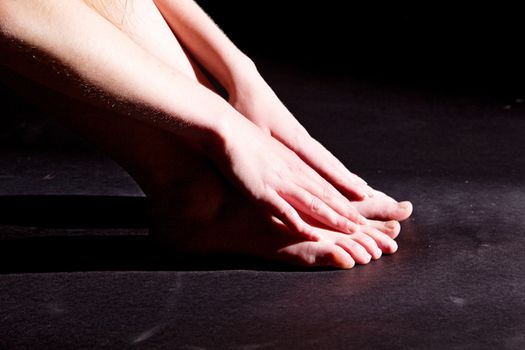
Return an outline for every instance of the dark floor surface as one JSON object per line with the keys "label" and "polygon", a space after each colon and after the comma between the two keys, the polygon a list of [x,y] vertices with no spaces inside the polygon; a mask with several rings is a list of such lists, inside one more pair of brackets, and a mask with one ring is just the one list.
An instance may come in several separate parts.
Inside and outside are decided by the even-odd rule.
{"label": "dark floor surface", "polygon": [[0,349],[123,348],[178,349],[525,349],[525,159],[523,143],[525,132],[525,95],[491,98],[454,96],[308,75],[262,66],[262,70],[284,101],[316,137],[373,186],[401,199],[411,200],[416,208],[413,217],[402,225],[398,253],[348,271],[324,270],[309,271],[244,259],[213,257],[201,262],[161,252],[146,237],[143,194],[123,170],[94,149],[45,119],[25,116],[14,103],[3,117],[0,132]]}

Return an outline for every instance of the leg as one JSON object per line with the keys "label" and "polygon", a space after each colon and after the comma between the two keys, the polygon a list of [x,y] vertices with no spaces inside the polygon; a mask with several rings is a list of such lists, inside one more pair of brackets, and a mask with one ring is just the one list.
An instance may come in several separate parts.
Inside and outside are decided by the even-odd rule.
{"label": "leg", "polygon": [[[356,234],[352,237],[323,229],[326,239],[321,242],[307,242],[287,234],[286,228],[250,202],[227,184],[209,162],[196,154],[191,149],[175,140],[170,134],[135,120],[102,111],[41,87],[12,74],[9,84],[24,87],[23,94],[33,97],[36,103],[48,109],[49,113],[96,144],[109,154],[131,174],[147,195],[155,221],[154,228],[159,238],[173,246],[177,250],[190,253],[231,252],[255,255],[263,258],[283,260],[307,266],[330,265],[344,268],[353,266],[354,262],[367,263],[371,257],[357,242],[366,239],[363,233]],[[390,245],[384,251],[395,250]],[[395,234],[382,228],[394,238]],[[383,234],[379,244],[388,236]],[[60,109],[49,109],[49,105]]]}
{"label": "leg", "polygon": [[[212,166],[183,144],[176,141],[169,134],[135,120],[102,111],[33,84],[33,89],[24,92],[31,94],[45,106],[59,107],[61,111],[52,111],[62,121],[95,142],[125,168],[137,181],[152,202],[158,236],[169,237],[181,250],[195,252],[222,251],[247,253],[274,259],[284,259],[307,265],[328,264],[349,268],[356,260],[359,264],[368,262],[371,256],[378,258],[377,245],[383,245],[386,252],[396,250],[393,241],[384,233],[374,241],[369,238],[374,234],[361,232],[352,236],[320,229],[326,238],[319,242],[304,242],[288,235],[284,226],[250,203],[225,183]],[[22,80],[15,76],[12,81],[15,85]],[[396,233],[390,232],[384,226],[384,231],[394,237]],[[171,231],[173,227],[177,227],[177,236]],[[367,247],[368,252],[362,246]]]}
{"label": "leg", "polygon": [[[108,19],[120,27],[138,44],[149,52],[153,54],[160,60],[168,64],[174,68],[197,80],[212,90],[212,85],[181,46],[157,8],[151,1],[131,1],[129,6],[124,10],[128,12],[124,15],[118,11],[107,13]],[[375,196],[367,197],[362,201],[354,202],[354,205],[362,215],[370,219],[383,220],[404,220],[412,214],[412,206],[410,202],[399,203],[383,193],[374,190]],[[269,103],[263,108],[265,116],[269,113],[268,106],[273,104]],[[236,106],[249,116],[251,111]],[[138,18],[137,13],[140,13],[140,22]],[[282,125],[282,120],[276,124]],[[397,227],[396,223],[390,223]],[[290,131],[295,128],[289,127]],[[121,19],[125,17],[125,22]]]}

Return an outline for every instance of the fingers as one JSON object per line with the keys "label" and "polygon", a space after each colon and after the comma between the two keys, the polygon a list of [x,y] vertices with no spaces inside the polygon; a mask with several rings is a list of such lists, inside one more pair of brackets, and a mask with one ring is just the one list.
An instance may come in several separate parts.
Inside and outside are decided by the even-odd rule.
{"label": "fingers", "polygon": [[339,214],[318,198],[307,191],[297,186],[292,186],[287,190],[280,193],[272,192],[267,196],[266,201],[270,211],[294,232],[307,239],[315,241],[321,238],[314,228],[298,214],[301,212],[327,226],[341,232],[348,233],[355,233],[358,229],[358,225],[350,220],[346,217]]}
{"label": "fingers", "polygon": [[300,142],[300,147],[296,147],[294,151],[322,176],[345,194],[349,196],[353,199],[360,200],[374,195],[372,188],[369,187],[363,179],[352,173],[330,152],[320,143],[307,134],[301,138],[304,140]]}
{"label": "fingers", "polygon": [[[367,221],[354,208],[350,207],[352,210],[334,210],[335,205],[331,206],[324,201],[323,199],[296,185],[290,185],[287,191],[279,193],[281,197],[291,204],[294,208],[325,225],[331,228],[344,233],[355,233],[358,228],[356,221],[362,224]],[[347,214],[342,216],[341,213]]]}
{"label": "fingers", "polygon": [[293,232],[298,234],[308,240],[315,241],[320,240],[320,235],[314,231],[314,228],[303,220],[295,208],[277,193],[272,191],[273,192],[268,193],[266,198],[263,198],[264,201],[271,213],[279,219]]}
{"label": "fingers", "polygon": [[379,191],[374,191],[375,193],[374,197],[366,200],[352,203],[353,206],[363,215],[370,219],[385,220],[393,220],[402,221],[408,218],[412,214],[413,208],[412,204],[409,202],[399,202]]}
{"label": "fingers", "polygon": [[362,179],[348,170],[338,159],[321,144],[313,138],[310,140],[314,147],[319,149],[319,152],[324,154],[323,156],[325,160],[320,166],[319,171],[331,181],[338,188],[343,192],[347,194],[353,194],[358,196],[358,199],[363,199],[367,197],[373,197],[374,195],[373,189]]}
{"label": "fingers", "polygon": [[271,212],[288,225],[303,237],[315,237],[311,232],[311,226],[303,220],[299,213],[303,214],[335,230],[345,233],[353,233],[357,231],[359,224],[366,224],[367,220],[363,217],[347,198],[342,195],[337,189],[324,179],[296,155],[291,152],[292,156],[288,162],[289,166],[281,172],[272,186],[270,192],[274,192],[268,199],[270,207],[275,207]]}
{"label": "fingers", "polygon": [[367,220],[359,212],[355,206],[332,185],[312,170],[310,174],[309,171],[305,171],[307,178],[302,179],[298,184],[313,195],[320,199],[331,208],[338,213],[359,224],[366,224]]}

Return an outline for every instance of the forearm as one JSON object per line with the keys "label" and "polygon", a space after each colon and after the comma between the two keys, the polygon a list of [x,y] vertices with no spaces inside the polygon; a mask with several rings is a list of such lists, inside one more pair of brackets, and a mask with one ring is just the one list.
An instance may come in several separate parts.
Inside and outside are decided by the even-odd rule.
{"label": "forearm", "polygon": [[167,130],[197,143],[216,142],[212,138],[219,137],[223,124],[239,118],[234,110],[218,96],[201,85],[164,65],[135,44],[125,35],[80,1],[71,0],[41,1],[26,0],[22,1],[1,0],[0,7],[1,45],[0,62],[53,88],[78,98],[107,107]]}
{"label": "forearm", "polygon": [[238,49],[210,18],[193,0],[153,0],[179,39],[201,65],[213,75],[227,90],[231,95],[240,86],[251,80],[259,78],[255,65],[247,56]]}

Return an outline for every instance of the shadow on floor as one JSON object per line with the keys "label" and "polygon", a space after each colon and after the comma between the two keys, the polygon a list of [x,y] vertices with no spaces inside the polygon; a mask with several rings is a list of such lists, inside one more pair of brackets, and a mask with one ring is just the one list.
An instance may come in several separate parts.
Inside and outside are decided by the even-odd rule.
{"label": "shadow on floor", "polygon": [[146,212],[146,197],[105,196],[61,195],[17,195],[15,196],[0,196],[0,211],[2,215],[0,225],[13,225],[64,228],[148,228],[148,223]]}
{"label": "shadow on floor", "polygon": [[0,196],[0,211],[2,215],[0,219],[0,273],[75,271],[118,271],[141,270],[149,271],[196,270],[220,270],[243,269],[257,270],[296,271],[302,269],[276,263],[271,263],[250,257],[218,254],[199,256],[176,253],[160,246],[148,235],[148,221],[146,213],[146,198],[140,197],[57,195],[25,195],[23,196]]}

